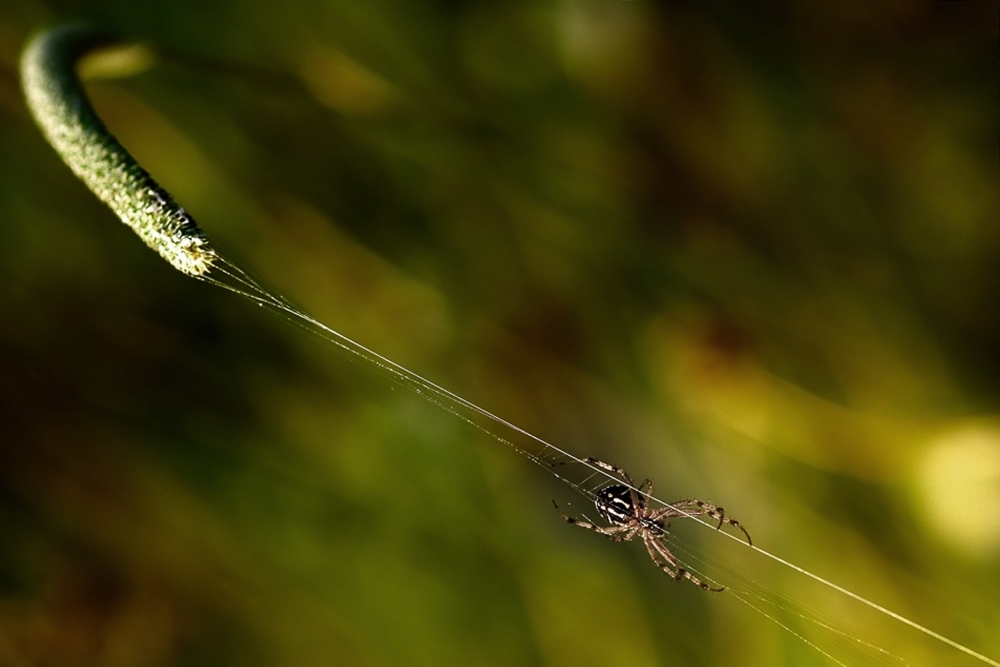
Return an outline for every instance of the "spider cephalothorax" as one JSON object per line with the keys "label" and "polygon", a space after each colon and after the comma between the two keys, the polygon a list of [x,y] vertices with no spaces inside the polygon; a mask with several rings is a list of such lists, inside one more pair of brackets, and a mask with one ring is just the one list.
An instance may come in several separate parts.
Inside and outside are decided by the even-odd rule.
{"label": "spider cephalothorax", "polygon": [[724,589],[710,586],[688,571],[667,548],[662,539],[670,525],[665,519],[673,517],[708,516],[719,521],[718,528],[725,524],[738,528],[746,536],[748,543],[752,543],[749,534],[739,522],[726,516],[722,508],[709,503],[694,499],[679,500],[658,509],[649,508],[649,501],[653,492],[652,480],[646,479],[636,487],[628,473],[621,469],[593,458],[587,458],[582,461],[620,476],[625,484],[613,483],[596,491],[595,506],[600,516],[610,523],[608,527],[600,526],[568,516],[556,507],[567,522],[602,534],[614,541],[629,541],[637,537],[641,538],[652,560],[659,568],[678,581],[686,579],[708,591],[718,592]]}

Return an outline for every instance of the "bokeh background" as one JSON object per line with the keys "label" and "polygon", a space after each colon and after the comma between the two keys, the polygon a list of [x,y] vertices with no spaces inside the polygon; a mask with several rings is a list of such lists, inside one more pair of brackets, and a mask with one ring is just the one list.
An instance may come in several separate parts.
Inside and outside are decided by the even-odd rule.
{"label": "bokeh background", "polygon": [[[88,87],[108,125],[232,257],[320,320],[579,456],[597,456],[656,480],[659,497],[712,499],[748,525],[757,544],[991,656],[1000,659],[1000,222],[997,3],[896,0],[668,3],[603,0],[486,1],[89,2],[12,0],[0,8],[0,665],[836,665],[730,594],[710,595],[664,578],[638,544],[615,545],[562,523],[549,500],[584,513],[587,501],[517,453],[280,319],[232,295],[178,274],[145,247],[77,182],[42,139],[22,103],[16,64],[25,39],[45,24],[83,17],[170,51],[140,77]],[[763,609],[846,664],[902,664],[837,632],[870,642],[919,665],[978,664],[697,526],[676,525],[687,546],[721,561],[712,572],[733,589],[787,602]]]}

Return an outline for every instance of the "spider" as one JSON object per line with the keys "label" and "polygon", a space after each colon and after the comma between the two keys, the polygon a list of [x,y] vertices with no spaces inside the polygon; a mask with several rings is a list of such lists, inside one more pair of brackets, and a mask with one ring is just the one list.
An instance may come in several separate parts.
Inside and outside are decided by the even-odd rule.
{"label": "spider", "polygon": [[626,484],[613,483],[602,488],[596,493],[595,504],[598,513],[612,525],[605,527],[571,517],[564,513],[553,500],[553,505],[568,523],[597,532],[608,537],[615,542],[630,541],[636,537],[641,538],[654,564],[677,581],[687,580],[706,591],[719,592],[725,589],[712,587],[688,571],[667,548],[662,539],[670,525],[665,519],[672,517],[705,516],[718,520],[717,530],[726,524],[743,531],[748,543],[752,544],[749,534],[739,522],[726,516],[722,507],[694,499],[678,500],[659,509],[651,509],[648,504],[653,492],[653,481],[647,478],[637,487],[626,471],[599,460],[588,457],[582,461],[619,476]]}

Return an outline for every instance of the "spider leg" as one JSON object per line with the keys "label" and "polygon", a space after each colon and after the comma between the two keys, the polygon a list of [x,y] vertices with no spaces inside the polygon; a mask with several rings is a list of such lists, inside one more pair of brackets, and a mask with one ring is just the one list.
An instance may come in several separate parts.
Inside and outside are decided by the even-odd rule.
{"label": "spider leg", "polygon": [[[632,502],[637,514],[644,514],[648,512],[648,507],[649,499],[652,494],[653,483],[651,479],[647,478],[638,487],[634,487],[629,480],[629,489]],[[646,492],[642,491],[645,486]]]}
{"label": "spider leg", "polygon": [[647,513],[650,498],[653,496],[653,482],[651,478],[646,478],[636,487],[630,489],[631,500],[638,513],[643,514]]}
{"label": "spider leg", "polygon": [[651,536],[644,536],[644,543],[654,563],[662,570],[677,581],[687,580],[704,590],[710,592],[722,592],[724,587],[714,588],[687,570],[658,539]]}
{"label": "spider leg", "polygon": [[716,505],[695,499],[683,499],[671,503],[667,506],[651,513],[650,517],[660,521],[663,517],[684,516],[708,516],[718,521],[717,530],[725,524],[741,530],[746,538],[748,544],[752,546],[752,540],[748,532],[740,522],[727,516],[723,508]]}
{"label": "spider leg", "polygon": [[585,463],[593,465],[618,475],[626,482],[629,487],[636,488],[635,484],[629,474],[625,471],[617,467],[592,457],[588,457],[583,459]]}
{"label": "spider leg", "polygon": [[613,541],[618,542],[631,540],[635,535],[635,529],[628,525],[605,527],[594,524],[590,522],[571,517],[561,510],[553,499],[553,505],[566,522],[598,533],[606,536]]}

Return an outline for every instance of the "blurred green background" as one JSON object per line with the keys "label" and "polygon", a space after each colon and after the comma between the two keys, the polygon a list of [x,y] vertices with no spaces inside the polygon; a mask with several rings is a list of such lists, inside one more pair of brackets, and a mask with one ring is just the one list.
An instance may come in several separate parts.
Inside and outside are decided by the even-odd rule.
{"label": "blurred green background", "polygon": [[[713,499],[748,526],[756,543],[995,658],[1000,657],[1000,222],[997,3],[894,0],[670,3],[603,0],[473,1],[105,2],[12,0],[0,12],[0,665],[835,665],[732,595],[710,595],[665,578],[638,544],[616,545],[562,523],[549,500],[586,512],[586,501],[516,453],[296,328],[231,295],[180,275],[145,247],[72,177],[32,124],[18,89],[17,60],[26,38],[45,24],[83,17],[172,51],[137,78],[88,86],[106,123],[232,257],[320,320],[579,456],[596,456],[656,480],[659,497]],[[684,539],[735,570],[711,571],[732,588],[783,595],[829,625],[922,665],[979,664],[815,586],[709,531],[676,524]],[[780,608],[769,612],[847,664],[901,664]]]}

